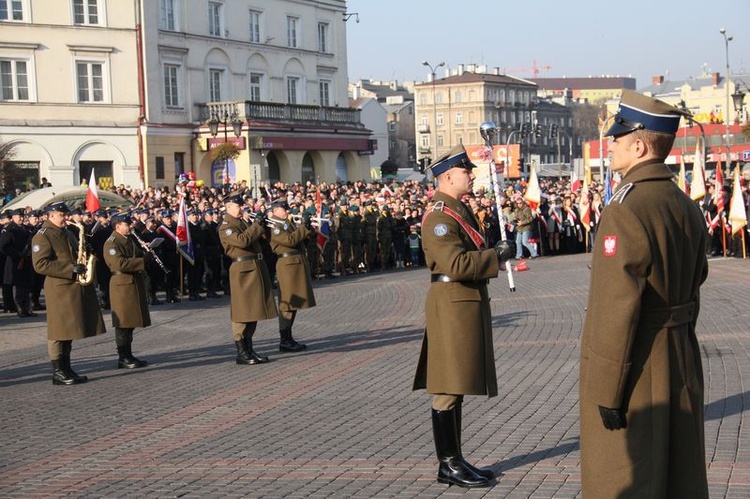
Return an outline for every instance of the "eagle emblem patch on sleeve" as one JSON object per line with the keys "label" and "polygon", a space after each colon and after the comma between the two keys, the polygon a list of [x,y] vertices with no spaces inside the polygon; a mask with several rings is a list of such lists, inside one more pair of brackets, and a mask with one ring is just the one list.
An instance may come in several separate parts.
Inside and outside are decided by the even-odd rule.
{"label": "eagle emblem patch on sleeve", "polygon": [[444,224],[439,224],[435,226],[434,231],[435,235],[439,237],[442,237],[446,235],[448,231],[447,226]]}
{"label": "eagle emblem patch on sleeve", "polygon": [[611,257],[616,255],[617,247],[617,235],[607,235],[609,236],[604,236],[603,241],[603,253],[605,257]]}
{"label": "eagle emblem patch on sleeve", "polygon": [[36,245],[33,245],[32,250],[34,253],[39,252],[41,248],[40,247],[38,244],[34,244]]}
{"label": "eagle emblem patch on sleeve", "polygon": [[116,255],[117,252],[115,248],[110,248],[108,252],[109,254],[113,256]]}
{"label": "eagle emblem patch on sleeve", "polygon": [[225,231],[225,235],[228,236],[229,236],[233,233],[232,229],[226,229]]}

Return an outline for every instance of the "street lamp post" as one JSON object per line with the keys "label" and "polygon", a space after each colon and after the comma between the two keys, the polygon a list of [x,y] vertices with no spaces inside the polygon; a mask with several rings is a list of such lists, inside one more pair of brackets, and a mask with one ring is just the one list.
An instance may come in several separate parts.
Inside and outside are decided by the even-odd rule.
{"label": "street lamp post", "polygon": [[433,160],[437,158],[437,123],[436,100],[435,86],[436,70],[445,65],[445,62],[441,62],[434,67],[426,60],[422,62],[422,65],[429,67],[431,75],[432,89],[433,111],[433,125],[435,129],[434,138],[434,147]]}
{"label": "street lamp post", "polygon": [[730,123],[729,119],[730,105],[730,91],[729,86],[731,79],[729,60],[729,42],[733,40],[733,37],[727,35],[725,28],[721,28],[719,32],[723,35],[725,42],[726,66],[726,78],[725,85],[726,93],[726,104],[724,113],[724,117],[726,134],[725,139],[727,176],[731,170],[730,165],[731,161],[730,152]]}
{"label": "street lamp post", "polygon": [[[235,136],[239,138],[242,132],[242,128],[243,122],[238,117],[236,111],[230,115],[228,111],[224,110],[220,120],[219,113],[212,112],[211,117],[207,122],[211,136],[215,138],[218,134],[220,124],[223,125],[224,131],[224,143],[229,142],[228,137],[228,125],[231,124]],[[229,173],[229,159],[224,157],[224,166],[225,184]]]}

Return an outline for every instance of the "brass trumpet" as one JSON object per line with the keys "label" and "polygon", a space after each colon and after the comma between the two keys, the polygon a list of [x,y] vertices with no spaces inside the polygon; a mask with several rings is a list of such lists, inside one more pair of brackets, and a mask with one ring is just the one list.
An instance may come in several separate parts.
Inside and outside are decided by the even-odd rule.
{"label": "brass trumpet", "polygon": [[[309,219],[313,225],[321,226],[325,223],[330,223],[330,219],[322,217],[312,216]],[[294,222],[298,224],[303,223],[305,218],[302,214],[294,214],[290,216]]]}
{"label": "brass trumpet", "polygon": [[94,265],[95,255],[87,253],[86,249],[85,234],[85,227],[79,222],[67,221],[68,225],[72,225],[78,228],[79,232],[78,237],[78,253],[76,263],[84,265],[86,269],[85,274],[79,274],[75,277],[79,285],[85,286],[91,284],[94,278]]}
{"label": "brass trumpet", "polygon": [[[250,221],[255,222],[258,217],[257,213],[251,212],[249,213],[245,213],[245,214]],[[274,228],[277,226],[276,225],[275,221],[269,218],[266,218],[266,224],[265,222],[266,227],[270,228]]]}

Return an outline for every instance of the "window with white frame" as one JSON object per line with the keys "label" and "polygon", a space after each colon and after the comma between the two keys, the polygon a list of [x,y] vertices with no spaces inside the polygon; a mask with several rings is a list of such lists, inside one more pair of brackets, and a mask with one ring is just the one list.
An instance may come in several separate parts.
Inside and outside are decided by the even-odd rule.
{"label": "window with white frame", "polygon": [[321,22],[322,23],[318,23],[318,51],[322,53],[329,53],[329,24]]}
{"label": "window with white frame", "polygon": [[436,146],[439,147],[443,147],[444,145],[444,137],[442,134],[438,134],[440,135],[437,135],[437,141]]}
{"label": "window with white frame", "polygon": [[164,30],[173,31],[178,31],[179,27],[177,19],[177,15],[175,7],[175,0],[161,0],[160,13],[160,28]]}
{"label": "window with white frame", "polygon": [[462,98],[462,95],[460,91],[456,91],[454,95],[454,101],[457,102],[461,102]]}
{"label": "window with white frame", "polygon": [[428,134],[422,134],[420,137],[420,146],[423,148],[429,148],[430,146],[430,135]]}
{"label": "window with white frame", "polygon": [[442,93],[439,93],[439,92],[435,94],[434,98],[434,102],[437,104],[441,104],[443,99],[442,97]]}
{"label": "window with white frame", "polygon": [[436,123],[437,125],[442,126],[444,123],[444,117],[443,113],[437,113],[436,118]]}
{"label": "window with white frame", "polygon": [[330,96],[330,92],[331,82],[328,80],[320,80],[319,85],[319,97],[321,106],[331,106]]}
{"label": "window with white frame", "polygon": [[209,70],[209,102],[217,102],[222,100],[222,90],[224,75],[224,69],[219,69],[213,68]]}
{"label": "window with white frame", "polygon": [[99,4],[100,0],[73,0],[73,8],[74,24],[79,25],[100,25],[100,6]]}
{"label": "window with white frame", "polygon": [[460,124],[464,121],[463,120],[462,112],[456,112],[455,117],[455,122],[456,124]]}
{"label": "window with white frame", "polygon": [[76,65],[77,91],[77,99],[79,103],[93,103],[105,101],[105,63],[101,61],[91,61],[77,60]]}
{"label": "window with white frame", "polygon": [[290,104],[296,104],[300,102],[300,98],[299,94],[300,88],[300,77],[287,77],[287,102]]}
{"label": "window with white frame", "polygon": [[299,24],[299,18],[292,16],[287,16],[287,46],[291,48],[298,48]]}
{"label": "window with white frame", "polygon": [[6,101],[26,101],[30,100],[28,83],[29,79],[28,71],[30,64],[26,60],[0,59],[0,66],[1,100]]}
{"label": "window with white frame", "polygon": [[181,108],[182,106],[181,90],[182,86],[181,81],[181,67],[179,64],[169,63],[165,63],[163,67],[164,69],[164,92],[165,104],[167,108]]}
{"label": "window with white frame", "polygon": [[210,36],[221,37],[223,36],[222,25],[222,3],[213,1],[208,1],[208,12],[209,34]]}
{"label": "window with white frame", "polygon": [[249,10],[249,41],[253,43],[261,43],[261,35],[260,31],[261,27],[260,20],[261,22],[261,12],[253,10]]}
{"label": "window with white frame", "polygon": [[249,78],[250,85],[249,92],[249,100],[254,101],[259,101],[263,100],[263,91],[264,75],[261,73],[255,73],[251,72]]}
{"label": "window with white frame", "polygon": [[421,124],[424,125],[428,125],[428,118],[426,114],[421,116]]}
{"label": "window with white frame", "polygon": [[21,0],[0,0],[0,21],[23,21],[26,17],[24,11],[24,2]]}

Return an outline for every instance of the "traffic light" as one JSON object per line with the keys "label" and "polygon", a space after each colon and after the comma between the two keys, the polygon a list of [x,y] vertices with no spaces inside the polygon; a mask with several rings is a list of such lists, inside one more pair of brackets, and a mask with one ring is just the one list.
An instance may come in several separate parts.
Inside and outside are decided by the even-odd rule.
{"label": "traffic light", "polygon": [[558,127],[556,124],[552,124],[550,130],[550,138],[554,139],[557,138],[558,132]]}
{"label": "traffic light", "polygon": [[524,150],[524,146],[520,144],[519,149],[519,155],[517,159],[517,165],[519,173],[523,171],[523,164]]}
{"label": "traffic light", "polygon": [[524,138],[529,134],[530,130],[530,124],[528,123],[523,123],[521,127],[521,137]]}
{"label": "traffic light", "polygon": [[540,124],[536,124],[534,134],[536,138],[540,138],[542,134],[542,125]]}

